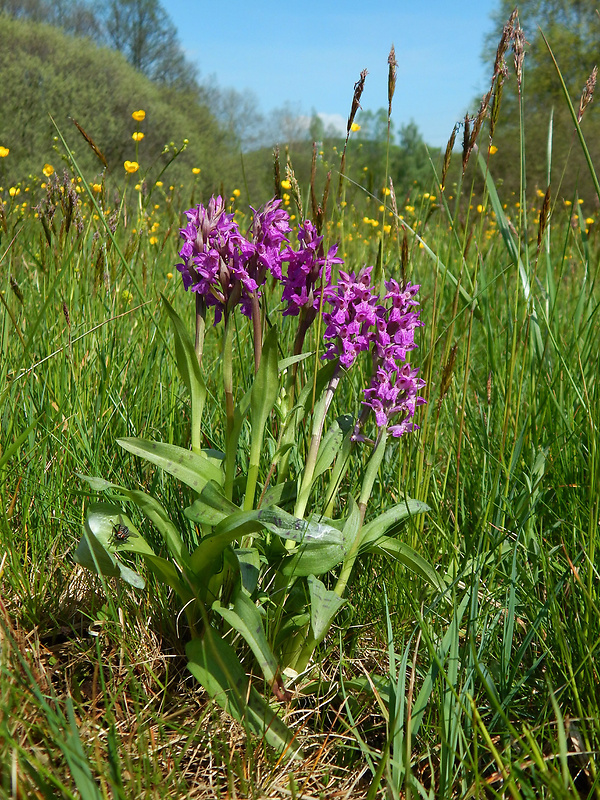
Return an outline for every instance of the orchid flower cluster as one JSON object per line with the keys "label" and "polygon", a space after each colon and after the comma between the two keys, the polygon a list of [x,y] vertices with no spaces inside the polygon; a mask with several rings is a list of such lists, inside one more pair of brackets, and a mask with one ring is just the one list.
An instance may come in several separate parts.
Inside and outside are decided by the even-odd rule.
{"label": "orchid flower cluster", "polygon": [[[415,330],[422,325],[415,297],[420,287],[409,283],[404,287],[393,279],[384,283],[387,291],[382,301],[372,284],[372,267],[365,267],[357,275],[339,270],[337,285],[332,282],[334,265],[343,265],[335,244],[325,253],[323,239],[309,220],[302,222],[298,232],[298,249],[293,249],[288,236],[291,229],[288,213],[275,197],[254,213],[253,223],[245,237],[231,214],[226,213],[224,202],[220,196],[185,212],[189,223],[179,232],[184,242],[179,253],[183,261],[176,266],[181,273],[185,289],[200,294],[207,307],[215,306],[215,325],[239,303],[243,314],[250,318],[259,312],[260,288],[270,275],[282,284],[283,315],[301,316],[294,354],[300,353],[305,333],[322,308],[326,348],[322,359],[339,358],[340,366],[350,370],[360,352],[372,352],[373,376],[369,387],[365,389],[363,405],[374,412],[377,426],[398,437],[417,428],[412,421],[417,406],[425,402],[418,392],[426,384],[406,361],[409,352],[415,348]],[[388,425],[394,416],[396,424]],[[362,438],[357,429],[355,438]]]}

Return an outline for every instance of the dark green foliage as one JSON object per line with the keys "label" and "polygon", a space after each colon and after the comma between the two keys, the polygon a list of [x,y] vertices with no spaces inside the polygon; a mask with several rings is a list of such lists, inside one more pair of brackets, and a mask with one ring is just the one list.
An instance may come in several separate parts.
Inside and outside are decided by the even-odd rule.
{"label": "dark green foliage", "polygon": [[[71,37],[48,25],[18,21],[3,15],[0,19],[0,101],[3,113],[0,119],[0,143],[10,149],[10,156],[2,160],[2,181],[14,183],[30,174],[39,175],[46,161],[59,168],[59,157],[53,150],[55,131],[49,115],[53,117],[76,152],[79,162],[90,177],[99,174],[103,166],[68,118],[76,119],[105,155],[111,172],[122,175],[124,160],[136,160],[136,148],[131,136],[134,130],[143,130],[146,136],[139,144],[140,177],[155,163],[153,175],[157,175],[169,156],[161,154],[170,141],[180,148],[185,138],[190,144],[170,168],[168,180],[173,183],[191,179],[191,166],[201,167],[200,187],[209,192],[228,182],[231,173],[232,155],[221,131],[208,108],[201,103],[197,92],[167,92],[133,69],[120,54],[96,47],[91,40]],[[144,123],[136,123],[130,115],[137,109],[144,109],[147,115]]]}
{"label": "dark green foliage", "polygon": [[[553,125],[552,162],[551,180],[553,191],[571,201],[575,191],[587,200],[592,200],[595,194],[575,134],[574,126],[566,105],[558,77],[543,36],[550,42],[576,111],[587,80],[598,61],[598,46],[600,23],[594,4],[568,0],[526,0],[519,4],[519,22],[525,33],[526,45],[523,71],[526,123],[525,128],[528,183],[533,187],[546,188],[548,171],[547,147],[551,117]],[[517,190],[519,182],[519,113],[517,87],[511,50],[506,58],[509,75],[504,89],[499,123],[494,138],[494,144],[500,149],[494,160],[495,174],[501,175],[507,188]],[[597,163],[600,152],[600,114],[593,101],[583,115],[582,127],[593,160]],[[486,62],[492,61],[501,32],[514,7],[512,0],[502,0],[494,17],[495,30],[487,39],[484,55]]]}

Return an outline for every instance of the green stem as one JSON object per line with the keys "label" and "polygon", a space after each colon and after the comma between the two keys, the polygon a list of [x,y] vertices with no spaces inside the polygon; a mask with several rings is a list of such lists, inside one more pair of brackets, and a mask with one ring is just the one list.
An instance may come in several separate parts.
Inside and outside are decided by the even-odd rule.
{"label": "green stem", "polygon": [[357,557],[361,539],[362,528],[368,502],[370,498],[375,480],[382,462],[385,451],[388,435],[387,431],[384,427],[380,433],[372,456],[367,466],[358,504],[360,515],[360,524],[354,541],[343,564],[339,577],[334,590],[339,597],[343,595]]}
{"label": "green stem", "polygon": [[312,486],[314,473],[326,415],[339,381],[339,370],[336,370],[322,398],[315,407],[310,445],[307,457],[301,486],[294,511],[294,515],[299,518],[303,518]]}
{"label": "green stem", "polygon": [[230,319],[226,319],[223,337],[223,351],[222,355],[223,363],[223,380],[225,397],[226,415],[226,452],[227,456],[225,486],[225,493],[228,498],[232,498],[233,488],[233,481],[235,470],[235,453],[230,452],[232,448],[230,442],[234,426],[233,368],[233,332],[234,326],[230,324]]}

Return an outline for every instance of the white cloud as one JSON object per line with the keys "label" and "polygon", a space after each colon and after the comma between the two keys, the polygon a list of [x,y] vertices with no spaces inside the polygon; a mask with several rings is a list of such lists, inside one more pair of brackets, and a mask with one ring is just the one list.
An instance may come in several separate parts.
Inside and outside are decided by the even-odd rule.
{"label": "white cloud", "polygon": [[322,120],[326,130],[330,129],[334,131],[336,135],[346,135],[347,120],[342,115],[337,113],[331,114],[323,112],[318,112],[318,115]]}

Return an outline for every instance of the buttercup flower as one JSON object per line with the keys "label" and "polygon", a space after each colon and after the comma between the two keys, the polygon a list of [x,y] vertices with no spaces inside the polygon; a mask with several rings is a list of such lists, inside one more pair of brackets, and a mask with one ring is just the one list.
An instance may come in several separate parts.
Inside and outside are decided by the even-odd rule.
{"label": "buttercup flower", "polygon": [[125,170],[129,173],[135,173],[139,168],[139,164],[135,161],[130,161],[128,160],[124,162],[124,166]]}
{"label": "buttercup flower", "polygon": [[0,157],[3,157],[1,158],[8,156],[9,152],[10,152],[9,148],[3,147],[5,146],[0,146]]}
{"label": "buttercup flower", "polygon": [[137,142],[141,141],[144,137],[144,133],[140,131],[135,131],[132,135],[133,140]]}
{"label": "buttercup flower", "polygon": [[147,113],[143,110],[139,110],[132,113],[132,117],[134,120],[139,122],[144,120]]}
{"label": "buttercup flower", "polygon": [[192,169],[192,173],[195,175],[199,174],[201,171],[201,169],[197,167],[193,167]]}
{"label": "buttercup flower", "polygon": [[47,163],[44,166],[42,170],[43,174],[47,177],[50,177],[54,172],[54,167]]}

